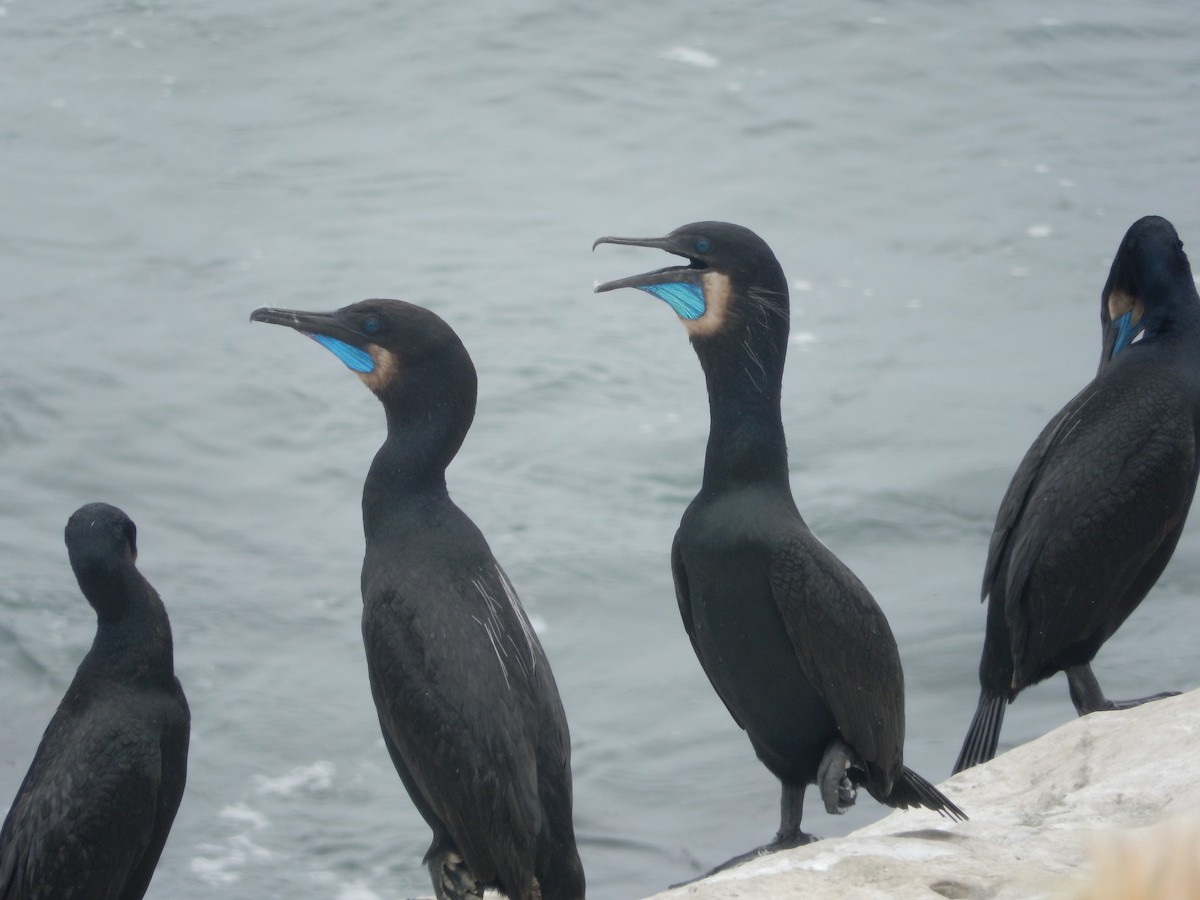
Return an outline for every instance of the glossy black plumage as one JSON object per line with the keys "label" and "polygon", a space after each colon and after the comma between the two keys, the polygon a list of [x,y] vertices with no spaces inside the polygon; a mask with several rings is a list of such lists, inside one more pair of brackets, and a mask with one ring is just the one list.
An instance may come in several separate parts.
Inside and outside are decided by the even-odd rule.
{"label": "glossy black plumage", "polygon": [[121,509],[93,502],[72,514],[64,532],[70,561],[82,592],[97,613],[98,632],[48,727],[0,833],[0,900],[136,900],[145,894],[174,819],[185,785],[190,723],[188,705],[174,672],[171,629],[161,599],[136,568],[136,530]]}
{"label": "glossy black plumage", "polygon": [[1173,226],[1164,218],[1146,217],[1132,224],[1120,245],[1101,297],[1102,355],[1096,377],[1050,421],[1021,462],[1000,507],[984,573],[982,593],[988,604],[985,640],[979,671],[981,690],[979,704],[955,768],[956,772],[994,757],[1005,707],[1021,690],[1060,671],[1067,672],[1070,694],[1079,714],[1134,705],[1148,699],[1114,702],[1104,698],[1090,666],[1093,657],[1147,594],[1167,564],[1182,532],[1197,479],[1200,408],[1200,303],[1186,256]]}
{"label": "glossy black plumage", "polygon": [[251,318],[340,342],[331,347],[381,400],[387,416],[387,438],[375,456],[364,485],[362,501],[366,544],[361,583],[364,604],[362,626],[371,686],[386,746],[410,797],[435,834],[426,858],[439,899],[480,897],[484,886],[495,887],[514,900],[577,900],[584,896],[584,879],[573,832],[569,733],[550,666],[510,583],[475,524],[450,500],[444,477],[473,420],[477,389],[475,367],[457,335],[433,312],[398,300],[369,300],[326,314],[260,308]]}
{"label": "glossy black plumage", "polygon": [[683,514],[670,557],[683,623],[703,668],[735,720],[746,731],[761,761],[784,783],[780,832],[768,849],[808,842],[799,825],[805,786],[819,782],[827,810],[836,812],[853,802],[853,785],[861,784],[879,801],[895,807],[923,806],[961,818],[963,813],[923,778],[903,766],[904,704],[901,661],[885,616],[859,579],[810,532],[797,509],[790,490],[780,397],[789,326],[788,290],[782,269],[767,244],[746,228],[721,222],[699,222],[657,239],[600,238],[597,242],[658,248],[690,260],[688,264],[602,284],[596,291],[635,286],[666,299],[683,320],[706,377],[710,409],[710,429],[701,490]]}

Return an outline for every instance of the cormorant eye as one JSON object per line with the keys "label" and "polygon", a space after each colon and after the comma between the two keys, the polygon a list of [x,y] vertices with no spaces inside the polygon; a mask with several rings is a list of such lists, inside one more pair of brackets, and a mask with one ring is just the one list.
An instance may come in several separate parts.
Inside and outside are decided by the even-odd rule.
{"label": "cormorant eye", "polygon": [[695,243],[695,249],[700,253],[707,253],[710,249],[711,246],[709,240],[705,238],[699,238]]}
{"label": "cormorant eye", "polygon": [[380,320],[374,315],[368,315],[363,321],[363,329],[366,333],[371,334],[377,333],[380,330],[381,326]]}

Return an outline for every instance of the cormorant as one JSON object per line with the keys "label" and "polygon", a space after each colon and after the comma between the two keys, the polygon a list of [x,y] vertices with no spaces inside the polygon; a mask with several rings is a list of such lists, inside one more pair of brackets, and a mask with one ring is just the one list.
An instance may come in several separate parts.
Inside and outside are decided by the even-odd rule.
{"label": "cormorant", "polygon": [[990,543],[981,591],[988,604],[984,645],[979,668],[980,699],[955,767],[955,773],[994,757],[1005,709],[1021,690],[1065,670],[1070,696],[1078,714],[1127,708],[1172,694],[1168,692],[1134,700],[1112,701],[1104,697],[1090,664],[1102,645],[1141,602],[1162,573],[1179,540],[1194,493],[1200,461],[1200,301],[1180,238],[1168,220],[1150,215],[1134,222],[1121,242],[1101,296],[1102,354],[1096,377],[1049,422],[1021,462],[1001,504]]}
{"label": "cormorant", "polygon": [[473,421],[477,395],[476,369],[457,334],[434,312],[400,300],[377,299],[360,302],[328,314],[259,308],[250,319],[290,327],[319,341],[343,361],[384,404],[388,431],[365,480],[362,503],[366,547],[361,576],[363,634],[371,687],[385,743],[403,784],[434,834],[426,859],[439,900],[481,897],[484,887],[495,887],[513,900],[577,900],[584,897],[584,877],[573,832],[569,734],[565,715],[548,661],[511,584],[476,525],[450,500],[444,475]]}
{"label": "cormorant", "polygon": [[136,528],[123,511],[104,503],[90,503],[72,514],[64,531],[69,560],[81,590],[97,614],[98,624],[95,639],[49,724],[0,833],[0,900],[138,900],[146,893],[184,791],[191,716],[181,687],[174,674],[172,637],[167,614],[157,593],[136,568]]}
{"label": "cormorant", "polygon": [[897,647],[883,612],[853,573],[812,534],[797,509],[790,488],[780,397],[789,326],[789,295],[783,271],[768,245],[756,233],[737,225],[710,221],[685,225],[659,239],[603,237],[594,242],[657,248],[689,260],[686,264],[598,285],[596,292],[633,286],[665,300],[683,321],[706,377],[710,411],[710,428],[701,489],[683,515],[670,555],[681,619],[703,668],[736,722],[746,731],[761,762],[782,781],[781,826],[773,842],[725,864],[735,863],[758,853],[813,841],[800,827],[805,786],[817,782],[827,811],[835,814],[852,804],[859,784],[881,803],[895,807],[923,806],[960,819],[964,814],[925,779],[903,765],[904,708],[903,677]]}

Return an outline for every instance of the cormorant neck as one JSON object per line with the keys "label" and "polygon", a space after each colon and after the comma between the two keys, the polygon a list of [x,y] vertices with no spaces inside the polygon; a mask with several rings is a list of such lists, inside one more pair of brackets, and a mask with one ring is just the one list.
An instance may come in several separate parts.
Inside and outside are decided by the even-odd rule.
{"label": "cormorant neck", "polygon": [[1165,333],[1193,335],[1200,330],[1200,306],[1195,289],[1190,282],[1176,289],[1172,298],[1169,318],[1164,326],[1160,326]]}
{"label": "cormorant neck", "polygon": [[[112,595],[98,604],[89,592],[89,599],[97,609],[98,621],[96,634],[88,659],[92,665],[110,671],[120,671],[156,681],[173,677],[173,641],[167,612],[156,591],[136,569],[130,568],[123,573],[119,581],[113,580],[105,587]],[[123,595],[119,603],[114,601],[118,592]]]}
{"label": "cormorant neck", "polygon": [[464,351],[436,364],[412,365],[403,368],[401,376],[392,379],[375,391],[386,411],[387,437],[375,456],[364,484],[363,503],[364,530],[368,540],[383,524],[405,514],[416,497],[447,496],[445,471],[463,443],[474,417],[477,393],[476,371]]}
{"label": "cormorant neck", "polygon": [[389,519],[400,513],[418,496],[431,494],[448,495],[444,470],[458,448],[458,441],[449,454],[437,451],[444,443],[444,436],[429,433],[425,428],[424,433],[414,434],[412,429],[404,430],[392,429],[389,415],[389,430],[387,438],[374,457],[364,484],[362,503],[364,531],[368,539]]}
{"label": "cormorant neck", "polygon": [[706,367],[705,371],[708,388],[710,415],[710,430],[706,453],[703,482],[704,490],[717,490],[760,483],[788,484],[787,451],[780,406],[781,373],[754,367]]}

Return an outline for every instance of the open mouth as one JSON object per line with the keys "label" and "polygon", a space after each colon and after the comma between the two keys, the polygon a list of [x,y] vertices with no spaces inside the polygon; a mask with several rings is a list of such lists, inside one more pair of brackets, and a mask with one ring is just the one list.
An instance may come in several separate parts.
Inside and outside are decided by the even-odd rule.
{"label": "open mouth", "polygon": [[597,240],[593,246],[603,243],[621,244],[659,249],[688,260],[688,264],[683,266],[671,266],[636,275],[599,284],[594,288],[595,292],[605,292],[628,287],[636,288],[651,294],[666,302],[685,320],[693,321],[704,316],[707,306],[705,297],[704,276],[711,269],[707,263],[689,254],[670,238],[643,239],[604,237]]}
{"label": "open mouth", "polygon": [[649,272],[603,283],[596,286],[595,292],[604,292],[626,287],[641,287],[677,283],[698,285],[704,272],[709,269],[708,264],[674,248],[669,238],[644,239],[640,238],[625,238],[608,236],[597,239],[593,244],[593,248],[603,243],[659,249],[688,260],[687,266],[669,266]]}

